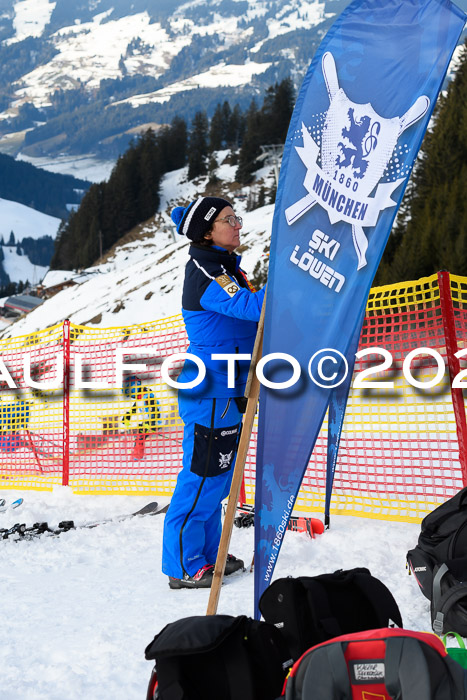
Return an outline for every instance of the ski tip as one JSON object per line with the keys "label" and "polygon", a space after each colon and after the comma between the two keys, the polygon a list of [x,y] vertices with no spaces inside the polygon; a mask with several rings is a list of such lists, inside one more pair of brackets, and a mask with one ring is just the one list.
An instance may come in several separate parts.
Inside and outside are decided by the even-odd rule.
{"label": "ski tip", "polygon": [[139,510],[134,513],[133,515],[143,515],[153,513],[157,511],[159,506],[158,502],[151,502]]}
{"label": "ski tip", "polygon": [[163,506],[153,513],[155,515],[167,513],[170,504],[166,504],[168,505]]}
{"label": "ski tip", "polygon": [[148,504],[140,510],[133,515],[157,515],[166,513],[169,507],[169,504],[162,506],[159,505],[158,502],[153,502]]}
{"label": "ski tip", "polygon": [[310,518],[310,523],[314,534],[323,534],[325,527],[324,529],[324,524],[321,520],[313,518]]}
{"label": "ski tip", "polygon": [[24,499],[20,498],[15,501],[9,504],[6,503],[5,499],[1,499],[0,502],[0,513],[3,513],[10,510],[14,509],[18,507],[23,503],[23,500]]}

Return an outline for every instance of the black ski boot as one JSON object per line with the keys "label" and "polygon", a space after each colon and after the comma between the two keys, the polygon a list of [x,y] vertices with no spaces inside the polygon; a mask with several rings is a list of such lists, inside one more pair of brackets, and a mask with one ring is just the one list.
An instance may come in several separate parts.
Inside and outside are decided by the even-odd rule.
{"label": "black ski boot", "polygon": [[171,589],[192,588],[210,588],[212,583],[213,578],[214,566],[208,564],[200,568],[192,577],[185,573],[182,579],[179,579],[169,576],[169,586]]}
{"label": "black ski boot", "polygon": [[239,570],[245,570],[243,561],[228,553],[225,568],[224,575],[227,576]]}

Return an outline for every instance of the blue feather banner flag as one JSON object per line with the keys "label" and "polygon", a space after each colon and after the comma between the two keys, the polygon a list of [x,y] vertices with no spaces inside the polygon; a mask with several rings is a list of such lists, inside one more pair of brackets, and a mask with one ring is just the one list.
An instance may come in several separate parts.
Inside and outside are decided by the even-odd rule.
{"label": "blue feather banner flag", "polygon": [[288,521],[328,405],[332,400],[330,464],[335,465],[338,441],[350,382],[344,371],[353,369],[355,348],[369,291],[454,49],[465,24],[466,15],[448,0],[354,0],[334,23],[314,57],[298,97],[286,141],[274,212],[263,348],[264,375],[270,388],[262,384],[260,400],[255,503],[255,615],[260,595],[270,583]]}

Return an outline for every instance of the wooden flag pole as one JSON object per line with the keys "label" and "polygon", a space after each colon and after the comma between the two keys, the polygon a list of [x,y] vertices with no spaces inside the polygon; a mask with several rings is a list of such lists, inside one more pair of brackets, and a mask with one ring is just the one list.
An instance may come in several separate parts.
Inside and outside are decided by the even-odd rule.
{"label": "wooden flag pole", "polygon": [[225,567],[237,505],[243,477],[244,468],[259,397],[260,384],[256,374],[256,365],[262,355],[262,346],[266,298],[265,296],[258,326],[245,393],[248,400],[246,410],[243,418],[242,427],[231,485],[213,577],[206,615],[212,615],[216,614]]}

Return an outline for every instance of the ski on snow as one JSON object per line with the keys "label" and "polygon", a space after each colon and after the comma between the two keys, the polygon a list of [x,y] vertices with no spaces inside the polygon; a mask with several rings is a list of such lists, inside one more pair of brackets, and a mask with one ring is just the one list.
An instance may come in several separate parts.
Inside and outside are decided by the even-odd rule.
{"label": "ski on snow", "polygon": [[158,502],[151,502],[139,510],[128,514],[104,519],[79,525],[75,525],[74,520],[60,522],[56,528],[50,528],[47,522],[38,522],[29,527],[24,524],[17,523],[9,528],[0,528],[0,539],[7,539],[11,537],[16,540],[27,539],[33,539],[42,535],[57,536],[63,533],[71,530],[84,529],[91,529],[105,524],[119,522],[138,516],[151,516],[161,514],[167,512],[169,506],[159,507]]}
{"label": "ski on snow", "polygon": [[[301,516],[291,516],[287,526],[287,530],[297,532],[305,532],[312,538],[314,538],[316,534],[322,534],[324,531],[324,525],[322,521],[316,518]],[[234,522],[235,526],[241,528],[254,526],[254,506],[244,504],[237,507],[237,513]]]}
{"label": "ski on snow", "polygon": [[5,500],[6,499],[1,499],[0,502],[0,513],[6,512],[17,508],[23,503],[23,498],[19,498],[17,499],[11,503],[7,504]]}

